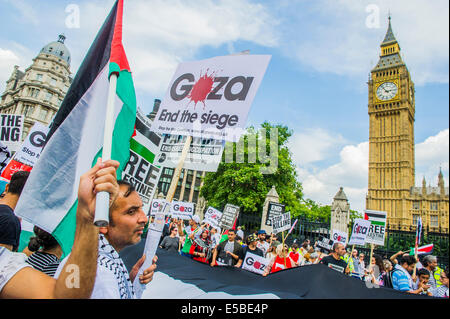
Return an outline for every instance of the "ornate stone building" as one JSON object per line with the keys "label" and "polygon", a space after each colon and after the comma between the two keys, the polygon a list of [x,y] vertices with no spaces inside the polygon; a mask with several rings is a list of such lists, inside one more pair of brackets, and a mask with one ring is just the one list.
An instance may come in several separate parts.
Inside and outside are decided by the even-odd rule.
{"label": "ornate stone building", "polygon": [[39,53],[33,60],[33,64],[23,71],[19,71],[19,66],[15,66],[13,71],[10,77],[7,81],[5,91],[1,96],[0,107],[0,113],[17,114],[23,114],[25,117],[22,138],[23,141],[36,121],[48,125],[58,110],[71,83],[70,61],[71,58],[70,53],[64,43],[65,39],[65,35],[59,35],[59,39],[44,46]]}
{"label": "ornate stone building", "polygon": [[348,232],[349,228],[350,218],[350,205],[348,201],[347,197],[343,190],[343,187],[340,187],[340,189],[334,198],[331,207],[331,212],[330,231],[337,230],[344,232]]}
{"label": "ornate stone building", "polygon": [[409,230],[415,223],[418,216],[422,216],[424,227],[430,227],[430,231],[437,231],[448,232],[448,188],[444,187],[442,171],[439,175],[439,186],[435,188],[423,186],[422,188],[415,187],[414,123],[415,119],[415,107],[414,84],[408,69],[400,54],[400,47],[394,35],[390,16],[387,33],[381,45],[381,53],[377,65],[372,69],[368,83],[369,145],[369,160],[368,193],[366,199],[366,209],[386,211],[388,215],[388,223],[391,227],[403,230]]}

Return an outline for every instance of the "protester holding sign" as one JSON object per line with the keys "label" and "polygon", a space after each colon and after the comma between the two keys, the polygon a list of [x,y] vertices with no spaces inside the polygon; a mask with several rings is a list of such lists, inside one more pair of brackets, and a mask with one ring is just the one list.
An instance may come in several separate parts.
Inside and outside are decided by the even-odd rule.
{"label": "protester holding sign", "polygon": [[325,265],[334,270],[338,271],[342,273],[349,273],[349,269],[347,263],[343,260],[341,258],[345,253],[345,249],[343,244],[339,242],[337,242],[333,244],[332,251],[330,255],[325,257],[321,260],[321,263]]}
{"label": "protester holding sign", "polygon": [[211,251],[211,241],[209,231],[205,228],[202,227],[200,231],[199,230],[200,236],[195,236],[189,252],[193,257],[193,259],[204,263],[209,263],[212,254]]}
{"label": "protester holding sign", "polygon": [[241,255],[237,264],[236,263],[236,267],[241,267],[243,259],[244,260],[245,260],[246,254],[249,253],[263,257],[264,257],[264,252],[260,249],[258,248],[256,244],[258,240],[258,237],[254,234],[250,234],[247,238],[246,243],[247,241],[247,246],[242,248]]}
{"label": "protester holding sign", "polygon": [[189,225],[187,226],[183,229],[181,227],[181,221],[178,225],[178,230],[179,234],[183,234],[185,235],[185,239],[182,250],[181,251],[181,255],[191,258],[193,256],[189,253],[195,234],[199,229],[200,218],[196,215],[193,215],[191,219],[189,221]]}
{"label": "protester holding sign", "polygon": [[296,263],[291,259],[288,253],[288,247],[287,245],[279,244],[276,249],[276,256],[271,259],[263,275],[263,276],[267,276],[270,273],[274,273],[283,270],[291,268],[296,267]]}
{"label": "protester holding sign", "polygon": [[[143,203],[138,193],[130,183],[123,181],[118,181],[119,189],[117,197],[109,209],[110,218],[108,227],[100,227],[100,234],[98,240],[99,253],[97,260],[97,274],[93,291],[91,297],[93,299],[131,299],[140,298],[141,296],[137,295],[132,284],[141,265],[144,263],[145,257],[140,258],[129,274],[118,253],[126,247],[137,244],[141,241],[141,236],[145,225],[148,219],[146,215],[142,209]],[[153,264],[143,272],[140,282],[142,284],[148,284],[152,279],[156,265]],[[69,258],[70,254],[61,263],[54,277],[57,278],[62,274],[62,270]],[[156,263],[156,255],[152,263]]]}

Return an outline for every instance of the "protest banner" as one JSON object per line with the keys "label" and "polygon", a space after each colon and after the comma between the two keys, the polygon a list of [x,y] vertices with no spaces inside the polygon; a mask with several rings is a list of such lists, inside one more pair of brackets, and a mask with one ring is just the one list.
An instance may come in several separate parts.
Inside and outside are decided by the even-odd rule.
{"label": "protest banner", "polygon": [[370,221],[362,219],[355,219],[354,222],[350,239],[348,244],[351,245],[363,245],[365,244],[367,235],[371,224]]}
{"label": "protest banner", "polygon": [[277,216],[272,217],[272,228],[273,228],[272,232],[273,234],[277,234],[281,232],[283,232],[291,228],[291,221],[290,212],[288,212]]}
{"label": "protest banner", "polygon": [[208,207],[208,208],[204,215],[204,222],[210,225],[215,228],[220,232],[220,228],[219,223],[223,214],[223,213],[216,209],[212,207]]}
{"label": "protest banner", "polygon": [[[414,255],[416,260],[418,260],[418,248],[421,241],[422,231],[422,220],[420,216],[419,216],[417,220],[416,230],[415,245],[415,253]],[[415,263],[413,273],[413,277],[416,277],[416,274],[417,268]]]}
{"label": "protest banner", "polygon": [[0,114],[0,142],[7,146],[10,152],[15,152],[21,144],[21,140],[23,128],[24,120],[25,116],[16,114]]}
{"label": "protest banner", "polygon": [[145,284],[141,284],[139,280],[139,276],[142,275],[143,271],[148,268],[152,265],[152,260],[157,250],[165,223],[165,216],[167,215],[169,208],[169,203],[163,203],[155,214],[155,217],[153,222],[149,224],[147,236],[143,253],[146,257],[135,278],[133,284],[135,291],[140,295],[142,295],[142,291],[145,290],[146,286]]}
{"label": "protest banner", "polygon": [[328,253],[332,251],[333,242],[334,241],[323,236],[319,236],[319,240],[317,241],[317,245],[323,253]]}
{"label": "protest banner", "polygon": [[366,238],[366,243],[375,244],[375,245],[384,246],[386,222],[387,218],[387,213],[382,211],[366,210],[365,211],[364,219],[370,221],[371,224]]}
{"label": "protest banner", "polygon": [[6,145],[4,145],[1,141],[0,143],[0,175],[10,160],[11,158],[11,153]]}
{"label": "protest banner", "polygon": [[155,155],[158,151],[160,140],[159,136],[150,130],[151,122],[138,110],[136,114],[135,131],[131,140],[130,141],[130,157],[122,173],[122,179],[131,183],[139,194],[143,202],[143,209],[147,214],[151,208],[150,207],[150,202],[154,195],[162,170],[162,168],[153,164],[155,160]]}
{"label": "protest banner", "polygon": [[266,223],[265,221],[266,226],[272,226],[272,219],[277,216],[284,214],[285,210],[285,205],[274,202],[269,202],[267,214],[266,219]]}
{"label": "protest banner", "polygon": [[240,209],[240,207],[234,205],[228,204],[226,204],[223,212],[219,222],[219,228],[220,226],[223,230],[232,228],[238,216]]}
{"label": "protest banner", "polygon": [[187,220],[191,219],[194,213],[194,203],[177,201],[172,201],[170,208],[169,214],[174,218],[183,219],[183,220]]}
{"label": "protest banner", "polygon": [[247,252],[245,256],[244,260],[242,264],[242,269],[262,275],[267,267],[269,263],[269,260],[263,257],[254,254],[249,252]]}
{"label": "protest banner", "polygon": [[[216,171],[222,159],[222,155],[224,148],[225,142],[221,140],[198,138],[193,137],[191,141],[187,155],[184,162],[183,169],[212,172]],[[170,168],[176,168],[180,160],[181,155],[187,136],[177,135],[163,134],[161,141],[157,158],[155,164]]]}
{"label": "protest banner", "polygon": [[176,69],[154,121],[154,130],[160,133],[183,135],[204,138],[214,138],[219,140],[238,141],[241,135],[245,130],[245,125],[250,108],[268,65],[271,55],[250,55],[239,55],[221,56],[198,61],[180,63]]}
{"label": "protest banner", "polygon": [[346,245],[348,234],[344,232],[337,230],[333,230],[332,236],[333,242],[334,243],[339,242],[345,245]]}
{"label": "protest banner", "polygon": [[31,171],[33,167],[37,162],[40,156],[49,128],[38,122],[36,122],[30,131],[25,140],[22,144],[17,150],[13,157],[6,166],[3,170],[1,176],[5,181],[9,181],[14,173],[18,171]]}
{"label": "protest banner", "polygon": [[36,122],[33,126],[23,144],[17,151],[14,157],[15,160],[22,163],[27,165],[33,167],[39,158],[44,145],[49,128],[46,126],[38,122]]}
{"label": "protest banner", "polygon": [[155,216],[156,212],[158,212],[161,206],[162,205],[164,205],[161,207],[165,207],[164,206],[167,202],[165,199],[157,199],[155,197],[152,201],[150,210],[150,214],[151,216]]}

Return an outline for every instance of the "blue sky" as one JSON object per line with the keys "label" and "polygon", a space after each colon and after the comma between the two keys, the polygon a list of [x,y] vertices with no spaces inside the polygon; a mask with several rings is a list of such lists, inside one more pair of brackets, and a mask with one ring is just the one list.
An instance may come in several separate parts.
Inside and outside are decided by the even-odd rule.
{"label": "blue sky", "polygon": [[[368,74],[378,61],[380,44],[386,33],[388,12],[391,13],[393,30],[402,50],[402,56],[408,67],[416,86],[416,112],[415,131],[416,153],[416,184],[420,186],[423,177],[434,186],[441,166],[448,187],[449,165],[448,141],[449,123],[448,107],[449,103],[448,71],[449,33],[448,1],[405,0],[401,1],[373,0],[304,0],[266,1],[244,0],[211,1],[189,0],[126,0],[124,16],[124,43],[133,73],[139,105],[145,112],[151,112],[154,98],[162,98],[178,63],[233,53],[248,49],[254,54],[271,54],[272,58],[249,115],[248,125],[258,125],[264,121],[287,125],[294,133],[290,141],[291,150],[306,196],[324,204],[330,204],[340,186],[344,187],[352,209],[363,211],[367,186],[368,144],[367,84]],[[110,0],[76,1],[39,1],[39,6],[32,0],[0,0],[0,91],[4,90],[5,82],[16,63],[23,70],[28,67],[43,46],[57,39],[59,32],[67,35],[66,44],[72,55],[71,70],[74,74],[114,1]]]}

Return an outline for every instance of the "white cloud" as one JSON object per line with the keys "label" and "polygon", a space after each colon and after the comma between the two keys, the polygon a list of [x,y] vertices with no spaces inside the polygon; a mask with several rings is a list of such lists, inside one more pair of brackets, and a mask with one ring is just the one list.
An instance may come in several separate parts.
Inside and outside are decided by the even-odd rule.
{"label": "white cloud", "polygon": [[[170,1],[156,0],[152,1],[136,0],[127,3],[124,12],[123,42],[131,67],[135,84],[137,88],[153,94],[162,95],[165,91],[172,75],[179,62],[194,59],[197,52],[204,47],[217,47],[225,44],[228,50],[235,50],[235,41],[246,41],[265,46],[274,47],[277,43],[277,36],[275,32],[276,19],[272,18],[269,10],[264,6],[248,0],[230,0],[214,1],[178,0]],[[87,2],[80,5],[82,33],[95,34],[100,26],[99,17],[105,17],[105,7],[110,7],[111,0],[100,2]],[[73,69],[77,69],[77,64],[81,62],[82,56],[74,58]],[[86,39],[92,42],[93,36],[79,36],[79,41]],[[236,51],[247,49],[236,47]],[[83,47],[89,47],[87,42]]]}
{"label": "white cloud", "polygon": [[310,128],[302,131],[298,133],[294,133],[289,142],[289,147],[293,153],[293,160],[300,165],[304,165],[323,160],[330,156],[334,156],[333,152],[337,152],[340,146],[345,143],[345,139],[341,135],[328,132],[321,128]]}
{"label": "white cloud", "polygon": [[[2,84],[2,88],[11,75],[14,68],[14,65],[19,65],[20,61],[20,59],[15,53],[10,50],[0,48],[0,83]],[[3,92],[3,89],[0,91]]]}
{"label": "white cloud", "polygon": [[302,184],[305,197],[310,198],[324,205],[331,205],[333,198],[342,186],[349,200],[351,209],[361,211],[365,208],[365,196],[367,192],[368,164],[368,142],[364,142],[357,145],[345,145],[340,152],[339,162],[328,167],[322,168],[306,168],[299,165],[297,171]]}
{"label": "white cloud", "polygon": [[[302,41],[292,42],[288,48],[289,52],[304,65],[320,72],[324,72],[361,77],[366,75],[375,66],[379,56],[379,46],[386,35],[388,10],[391,12],[393,32],[401,47],[404,60],[412,74],[414,82],[418,85],[433,82],[448,83],[449,21],[449,5],[447,0],[433,1],[412,0],[404,1],[372,0],[368,1],[328,0],[311,2],[304,6],[309,16],[314,16],[314,19],[298,22],[293,29],[302,30]],[[379,28],[368,28],[366,24],[367,17],[374,12],[366,12],[367,5],[375,5],[379,10]],[[288,33],[288,38],[293,35]]]}
{"label": "white cloud", "polygon": [[432,186],[437,186],[438,176],[439,171],[441,167],[444,176],[444,180],[447,187],[449,186],[449,132],[449,128],[440,132],[436,135],[428,138],[423,142],[416,144],[415,149],[416,171],[416,180],[415,182],[416,186],[422,186],[422,180],[424,176],[428,184]]}

